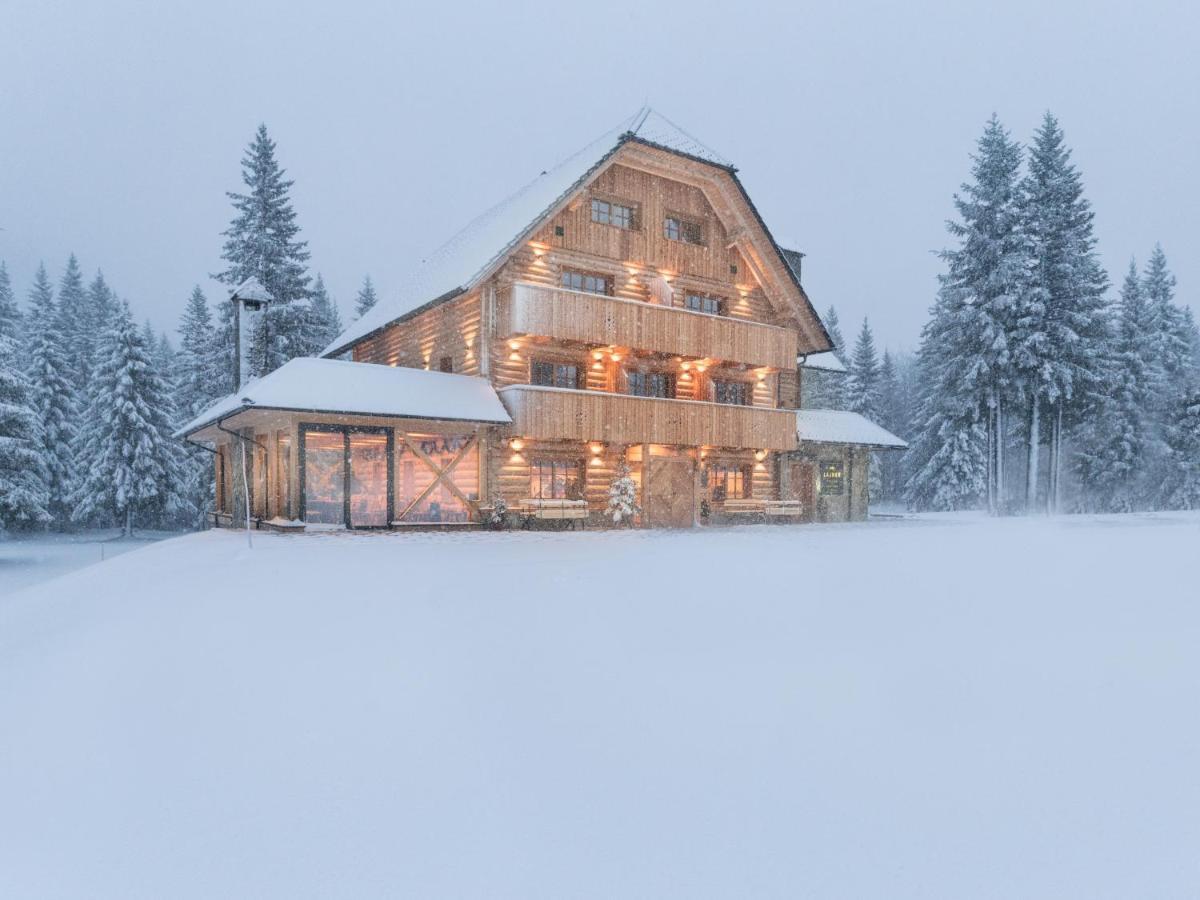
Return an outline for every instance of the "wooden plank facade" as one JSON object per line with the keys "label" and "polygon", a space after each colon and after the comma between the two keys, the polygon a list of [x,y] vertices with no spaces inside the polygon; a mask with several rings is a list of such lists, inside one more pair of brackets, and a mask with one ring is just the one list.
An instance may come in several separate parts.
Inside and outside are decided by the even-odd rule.
{"label": "wooden plank facade", "polygon": [[[865,464],[844,447],[799,456],[794,411],[801,397],[796,355],[829,349],[825,330],[730,169],[642,142],[624,142],[457,294],[399,316],[349,345],[353,361],[481,376],[491,382],[514,421],[510,427],[291,415],[255,422],[248,435],[266,440],[261,458],[251,454],[255,515],[288,519],[304,516],[304,428],[321,425],[385,429],[388,443],[389,522],[403,522],[432,473],[452,502],[423,511],[432,524],[450,506],[477,521],[480,508],[502,498],[510,507],[534,499],[584,500],[594,521],[601,519],[610,484],[623,463],[638,484],[644,524],[688,525],[761,502],[801,499],[808,517],[849,518],[857,513],[855,483],[861,483],[861,511],[865,515]],[[217,462],[225,508],[236,504],[239,456],[228,442]],[[420,448],[439,438],[438,450],[469,440],[472,454],[450,465],[448,451],[434,464]],[[821,477],[821,466],[836,456],[844,468],[841,482]],[[400,453],[408,452],[409,487],[402,486]],[[329,450],[336,464],[337,438],[320,437]],[[413,464],[424,473],[422,484],[413,487]],[[347,492],[356,477],[346,462]]]}

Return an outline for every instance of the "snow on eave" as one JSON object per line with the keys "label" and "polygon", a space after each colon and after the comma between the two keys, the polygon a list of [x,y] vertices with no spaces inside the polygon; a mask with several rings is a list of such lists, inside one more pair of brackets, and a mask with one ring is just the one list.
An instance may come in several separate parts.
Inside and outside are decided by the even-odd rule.
{"label": "snow on eave", "polygon": [[479,377],[328,359],[298,358],[220,400],[175,432],[176,438],[184,438],[249,409],[432,420],[508,424],[512,421],[491,384]]}
{"label": "snow on eave", "polygon": [[798,439],[802,442],[857,445],[881,449],[907,449],[907,442],[858,413],[848,411],[820,409],[802,409],[796,411]]}
{"label": "snow on eave", "polygon": [[802,368],[843,374],[848,372],[847,368],[835,351],[829,350],[816,353],[803,354],[798,359],[798,366]]}

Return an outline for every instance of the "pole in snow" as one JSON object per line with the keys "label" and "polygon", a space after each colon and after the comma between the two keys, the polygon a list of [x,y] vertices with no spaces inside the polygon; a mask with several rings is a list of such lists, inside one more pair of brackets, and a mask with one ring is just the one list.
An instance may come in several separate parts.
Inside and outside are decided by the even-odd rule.
{"label": "pole in snow", "polygon": [[242,469],[245,503],[247,539],[249,549],[253,549],[250,512],[250,500],[248,487],[246,450],[245,449],[245,439],[241,440]]}

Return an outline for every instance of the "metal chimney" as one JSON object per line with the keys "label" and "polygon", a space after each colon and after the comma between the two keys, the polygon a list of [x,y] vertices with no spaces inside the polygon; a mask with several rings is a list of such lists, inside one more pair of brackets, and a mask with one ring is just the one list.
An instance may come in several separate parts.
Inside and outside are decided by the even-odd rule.
{"label": "metal chimney", "polygon": [[274,298],[253,275],[231,292],[230,300],[234,305],[234,382],[239,390],[257,373],[251,357],[255,334],[261,326],[268,307]]}

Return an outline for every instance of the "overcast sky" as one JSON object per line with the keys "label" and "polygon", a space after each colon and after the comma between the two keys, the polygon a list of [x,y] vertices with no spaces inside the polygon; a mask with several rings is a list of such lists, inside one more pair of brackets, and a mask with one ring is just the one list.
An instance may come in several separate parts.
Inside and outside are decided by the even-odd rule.
{"label": "overcast sky", "polygon": [[1156,240],[1164,245],[1184,300],[1196,303],[1200,278],[1200,93],[1199,16],[1188,3],[1080,3],[924,4],[549,2],[378,4],[285,2],[7,2],[0,24],[0,249],[23,300],[39,259],[57,280],[69,252],[76,252],[89,278],[98,266],[139,315],[172,332],[188,292],[199,282],[213,299],[225,296],[208,276],[220,268],[221,233],[232,215],[225,191],[240,189],[239,158],[259,121],[266,122],[294,185],[294,202],[313,260],[346,314],[363,273],[371,273],[385,296],[410,267],[464,223],[647,102],[737,165],[744,183],[778,239],[806,251],[805,283],[819,310],[835,303],[848,333],[868,314],[881,345],[912,349],[934,293],[952,194],[967,175],[969,152],[992,111],[1024,142],[1047,108],[1058,114],[1094,205],[1104,263],[1117,283],[1132,253],[1143,262]]}

